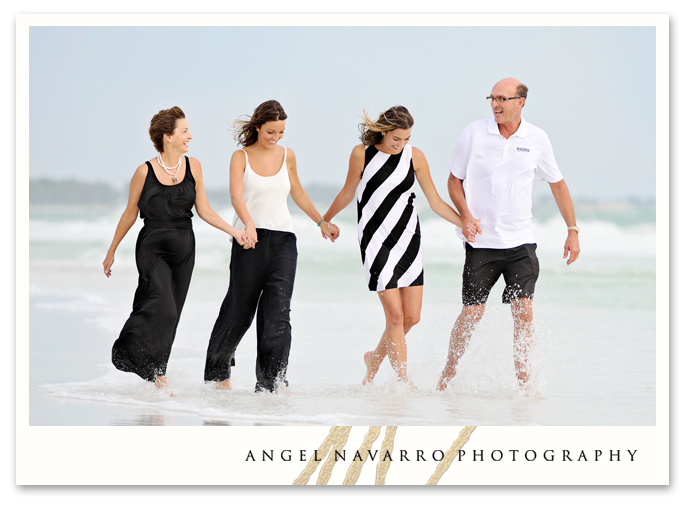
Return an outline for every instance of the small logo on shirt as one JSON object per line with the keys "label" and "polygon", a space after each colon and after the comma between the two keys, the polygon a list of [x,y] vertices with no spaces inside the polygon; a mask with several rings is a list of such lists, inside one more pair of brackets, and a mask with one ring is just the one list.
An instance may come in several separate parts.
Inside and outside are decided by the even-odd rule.
{"label": "small logo on shirt", "polygon": [[525,152],[529,152],[531,151],[527,148],[519,147],[517,147],[517,151]]}

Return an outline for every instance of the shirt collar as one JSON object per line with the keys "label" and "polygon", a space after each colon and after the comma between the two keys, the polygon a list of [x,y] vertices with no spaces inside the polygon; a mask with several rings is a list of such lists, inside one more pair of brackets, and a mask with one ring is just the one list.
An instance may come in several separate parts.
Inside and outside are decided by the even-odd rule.
{"label": "shirt collar", "polygon": [[[528,134],[528,125],[522,116],[520,125],[516,132],[512,135],[515,136],[525,138]],[[499,131],[499,127],[493,118],[488,119],[488,133],[492,134],[501,135]]]}

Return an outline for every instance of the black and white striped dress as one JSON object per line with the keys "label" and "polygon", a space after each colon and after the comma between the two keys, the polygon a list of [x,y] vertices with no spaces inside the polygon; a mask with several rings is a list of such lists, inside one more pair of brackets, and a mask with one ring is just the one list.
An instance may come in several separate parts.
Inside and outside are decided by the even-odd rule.
{"label": "black and white striped dress", "polygon": [[364,268],[369,290],[378,292],[388,289],[423,285],[423,270],[420,237],[420,225],[413,202],[415,195],[412,191],[415,181],[415,175],[412,160],[412,147],[407,144],[400,154],[392,155],[381,152],[374,146],[365,147],[365,167],[357,190],[358,234]]}

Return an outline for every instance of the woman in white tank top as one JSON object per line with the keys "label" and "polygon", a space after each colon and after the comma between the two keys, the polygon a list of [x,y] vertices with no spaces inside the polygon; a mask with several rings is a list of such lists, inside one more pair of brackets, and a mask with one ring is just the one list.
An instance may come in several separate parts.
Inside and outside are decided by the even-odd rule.
{"label": "woman in white tank top", "polygon": [[280,385],[287,385],[285,378],[291,341],[290,308],[297,259],[296,238],[287,205],[287,198],[289,193],[300,209],[318,225],[323,236],[333,241],[339,236],[339,230],[335,225],[323,220],[303,188],[298,177],[294,152],[277,144],[283,136],[287,116],[278,101],[270,100],[259,105],[249,120],[235,121],[236,132],[235,139],[243,148],[233,154],[230,166],[230,194],[236,217],[233,223],[235,227],[246,230],[246,239],[243,245],[233,240],[229,287],[210,338],[205,369],[205,381],[215,381],[218,388],[231,389],[230,374],[236,348],[252,322],[256,308],[258,349],[255,391],[274,391]]}

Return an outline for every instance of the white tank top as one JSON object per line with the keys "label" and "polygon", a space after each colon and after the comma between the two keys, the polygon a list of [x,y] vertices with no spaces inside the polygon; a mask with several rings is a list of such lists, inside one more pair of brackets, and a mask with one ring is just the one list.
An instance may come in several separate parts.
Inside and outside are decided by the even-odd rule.
{"label": "white tank top", "polygon": [[[243,199],[249,213],[257,228],[294,233],[293,223],[287,205],[287,198],[290,191],[290,182],[286,163],[287,149],[285,148],[283,164],[277,174],[267,177],[261,176],[254,172],[250,165],[248,155],[245,151],[246,163],[243,179]],[[246,228],[236,213],[232,226],[242,230]]]}

